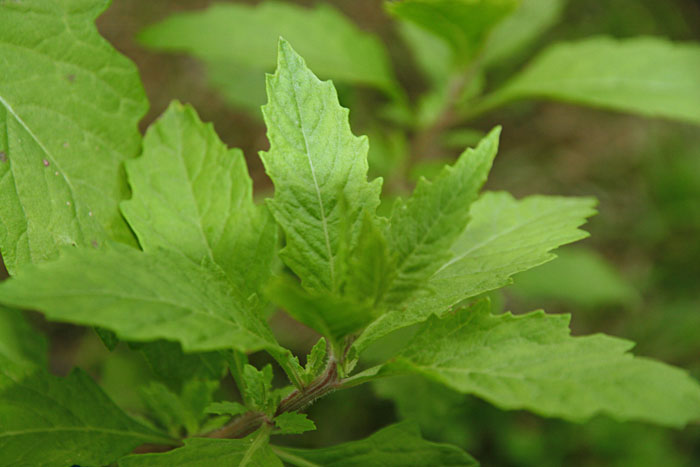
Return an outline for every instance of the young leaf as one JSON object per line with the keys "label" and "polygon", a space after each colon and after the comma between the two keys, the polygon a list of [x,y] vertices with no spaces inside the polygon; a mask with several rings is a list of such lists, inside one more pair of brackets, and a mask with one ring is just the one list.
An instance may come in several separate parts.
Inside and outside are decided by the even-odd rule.
{"label": "young leaf", "polygon": [[338,261],[341,239],[345,239],[352,248],[361,226],[363,211],[373,213],[378,205],[381,179],[367,183],[367,139],[353,136],[348,123],[348,110],[340,107],[332,82],[320,82],[286,41],[280,39],[277,72],[267,80],[269,102],[262,108],[270,142],[270,151],[260,154],[266,169],[275,186],[275,197],[269,201],[269,208],[286,234],[286,245],[281,254],[284,261],[302,280],[306,287],[317,290],[336,291],[341,283]]}
{"label": "young leaf", "polygon": [[274,422],[279,431],[277,434],[300,434],[308,431],[312,431],[316,429],[314,422],[308,419],[306,414],[289,412],[286,412],[274,418]]}
{"label": "young leaf", "polygon": [[281,459],[291,465],[302,467],[314,465],[329,467],[357,467],[370,465],[427,467],[444,466],[476,467],[479,463],[466,453],[454,446],[422,440],[417,426],[410,423],[400,423],[383,428],[365,439],[319,449],[299,449],[274,446],[273,450]]}
{"label": "young leaf", "polygon": [[696,44],[673,43],[662,38],[650,38],[616,39],[601,37],[594,37],[577,42],[556,44],[544,51],[523,71],[502,88],[487,97],[478,110],[483,111],[516,99],[527,98],[545,98],[655,117],[662,117],[700,124],[700,47]]}
{"label": "young leaf", "polygon": [[85,373],[76,369],[64,380],[41,370],[29,374],[5,364],[0,370],[0,449],[3,465],[36,465],[62,467],[68,465],[108,465],[119,457],[128,453],[141,444],[147,443],[173,445],[173,440],[131,419],[119,409]]}
{"label": "young leaf", "polygon": [[122,162],[138,153],[140,141],[137,124],[147,110],[147,102],[134,65],[115,50],[99,35],[93,23],[108,3],[102,0],[27,0],[20,2],[0,2],[0,53],[3,71],[0,80],[0,249],[9,272],[13,274],[24,265],[58,257],[59,246],[75,244],[88,246],[94,241],[102,241],[106,231],[116,240],[133,242],[133,238],[118,210],[118,203],[129,192],[120,171]]}
{"label": "young leaf", "polygon": [[469,219],[469,207],[476,198],[481,187],[485,181],[497,151],[500,128],[496,128],[474,149],[467,149],[453,166],[446,166],[440,174],[431,182],[424,178],[420,179],[411,197],[405,202],[399,200],[394,206],[391,217],[388,237],[396,265],[396,276],[384,299],[388,306],[395,306],[420,287],[451,257],[450,248],[456,239],[465,228]]}
{"label": "young leaf", "polygon": [[504,409],[527,409],[542,415],[582,421],[602,412],[619,420],[641,420],[669,426],[681,427],[690,421],[700,419],[700,385],[681,370],[649,359],[635,357],[628,352],[634,344],[628,341],[599,334],[582,337],[570,337],[569,315],[547,315],[540,311],[518,316],[509,314],[491,315],[489,300],[484,300],[471,307],[460,309],[442,318],[432,317],[395,360],[384,367],[383,373],[416,372],[461,392],[474,394]]}
{"label": "young leaf", "polygon": [[47,367],[47,343],[41,334],[27,323],[21,311],[0,307],[0,367],[11,364],[23,369],[42,368]]}
{"label": "young leaf", "polygon": [[507,285],[512,275],[547,262],[556,257],[550,251],[564,244],[584,238],[587,234],[578,228],[594,211],[595,200],[588,198],[573,198],[533,196],[517,201],[505,192],[485,194],[471,206],[469,224],[451,247],[452,255],[429,279],[426,286],[427,292],[415,294],[402,304],[402,309],[390,311],[371,323],[354,344],[355,350],[360,351],[370,343],[392,331],[424,320],[433,313],[442,314],[452,306],[470,297]]}
{"label": "young leaf", "polygon": [[394,15],[402,19],[412,22],[448,42],[454,50],[458,62],[464,63],[470,60],[481,48],[490,31],[511,12],[516,8],[518,0],[479,0],[471,1],[449,0],[404,0],[395,2],[386,2],[387,9]]}
{"label": "young leaf", "polygon": [[247,296],[258,292],[271,273],[277,245],[275,224],[264,207],[257,207],[252,200],[252,184],[242,152],[236,149],[230,150],[220,141],[211,124],[203,124],[192,108],[174,102],[149,130],[144,140],[143,156],[127,163],[127,171],[133,194],[131,199],[122,203],[122,211],[138,238],[142,249],[147,252],[154,252],[161,248],[180,253],[195,264],[210,263],[217,264],[226,274],[234,285]]}
{"label": "young leaf", "polygon": [[180,394],[176,394],[163,384],[155,382],[140,388],[141,396],[146,406],[162,427],[175,437],[181,436],[183,428],[187,435],[192,436],[199,432],[206,407],[211,403],[213,393],[218,387],[218,381],[208,381],[193,379],[185,383]]}
{"label": "young leaf", "polygon": [[275,48],[280,35],[292,42],[302,55],[306,57],[311,67],[321,76],[344,82],[369,85],[391,93],[395,90],[396,84],[385,49],[376,37],[360,29],[331,6],[321,3],[314,8],[306,8],[282,2],[268,1],[255,6],[237,4],[215,5],[203,11],[176,14],[144,30],[138,37],[141,42],[153,49],[191,53],[209,63],[228,63],[231,70],[272,70],[275,65]]}
{"label": "young leaf", "polygon": [[133,455],[123,458],[119,462],[119,467],[202,467],[225,466],[266,467],[283,467],[282,461],[272,452],[267,442],[267,438],[261,439],[252,434],[250,438],[242,439],[221,439],[193,438],[185,439],[183,447],[164,453],[155,454]]}
{"label": "young leaf", "polygon": [[215,402],[208,405],[206,409],[206,413],[222,415],[228,415],[233,416],[240,415],[248,411],[246,407],[236,402],[224,401],[226,402]]}
{"label": "young leaf", "polygon": [[23,273],[0,284],[0,302],[43,311],[49,319],[103,327],[113,330],[124,340],[143,341],[166,339],[180,342],[185,352],[199,352],[231,348],[247,351],[266,349],[275,350],[280,349],[266,324],[250,309],[250,305],[232,290],[227,279],[217,269],[198,266],[182,255],[162,250],[154,254],[145,253],[123,245],[116,244],[100,250],[86,249],[66,250],[58,260],[27,268]]}
{"label": "young leaf", "polygon": [[312,382],[315,378],[319,376],[325,367],[327,358],[327,344],[325,338],[321,337],[311,350],[307,356],[307,360],[304,369],[305,383],[308,384]]}
{"label": "young leaf", "polygon": [[244,383],[240,390],[244,392],[243,399],[247,401],[250,409],[265,412],[273,411],[277,401],[274,400],[272,385],[273,373],[271,365],[266,365],[261,371],[251,365],[247,364],[243,367],[242,377]]}

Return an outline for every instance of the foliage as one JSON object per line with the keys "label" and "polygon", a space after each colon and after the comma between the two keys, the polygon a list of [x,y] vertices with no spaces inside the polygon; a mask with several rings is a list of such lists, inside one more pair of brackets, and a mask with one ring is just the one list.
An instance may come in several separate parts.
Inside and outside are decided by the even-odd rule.
{"label": "foliage", "polygon": [[[226,84],[231,100],[251,111],[259,102],[258,73],[277,68],[266,80],[267,104],[261,109],[270,147],[259,154],[275,194],[258,204],[242,150],[228,148],[190,106],[174,102],[141,138],[136,126],[147,104],[134,66],[98,35],[92,22],[107,5],[103,0],[0,1],[0,55],[7,71],[0,80],[0,250],[12,277],[0,284],[0,458],[3,465],[284,465],[478,465],[462,448],[423,439],[418,426],[407,421],[388,426],[363,439],[315,449],[289,447],[288,438],[318,428],[306,412],[313,403],[331,393],[370,382],[431,433],[435,429],[426,413],[448,413],[469,393],[505,410],[524,409],[542,416],[582,422],[598,415],[680,428],[700,420],[700,384],[682,369],[630,354],[631,341],[602,335],[572,336],[567,315],[500,313],[483,295],[510,284],[514,277],[556,258],[552,250],[588,236],[580,228],[594,212],[594,198],[533,195],[518,200],[507,192],[481,192],[499,148],[501,127],[482,134],[459,127],[476,116],[516,99],[541,97],[698,123],[700,47],[656,38],[617,40],[599,37],[551,46],[498,88],[488,81],[490,71],[528,49],[562,12],[563,3],[501,0],[406,0],[386,5],[428,79],[429,89],[411,106],[394,75],[381,42],[326,5],[310,9],[274,2],[258,6],[220,5],[200,13],[182,13],[142,32],[140,40],[154,48],[192,52],[206,62],[213,81]],[[149,371],[138,384],[142,421],[132,418],[82,369],[60,378],[49,371],[46,342],[20,309],[38,310],[49,320],[93,327],[114,359],[122,352],[140,355]],[[342,106],[334,83],[319,80],[312,70],[342,82],[375,87],[386,95],[381,114],[395,127],[392,133],[375,128],[379,151],[351,131],[348,109]],[[319,334],[303,365],[266,319],[274,305]],[[598,259],[568,256],[574,267],[602,277],[602,299],[630,303],[639,298]],[[444,141],[476,140],[454,161],[442,161],[432,175],[409,156],[435,158]],[[407,195],[404,178],[413,163],[426,172]],[[422,378],[411,395],[395,383],[407,377]],[[383,160],[379,177],[369,180],[369,158]],[[521,290],[542,291],[534,274]],[[410,133],[414,137],[409,155],[405,143]],[[278,43],[277,62],[270,51]]]}

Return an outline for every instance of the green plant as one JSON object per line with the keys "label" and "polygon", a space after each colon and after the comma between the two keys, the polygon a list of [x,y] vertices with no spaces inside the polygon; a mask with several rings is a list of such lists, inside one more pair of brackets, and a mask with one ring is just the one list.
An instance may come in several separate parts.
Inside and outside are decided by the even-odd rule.
{"label": "green plant", "polygon": [[[275,187],[274,197],[256,205],[242,151],[228,149],[190,107],[175,102],[141,139],[135,126],[145,111],[146,101],[134,66],[99,37],[92,23],[106,2],[94,0],[0,2],[0,56],[10,72],[0,81],[0,187],[1,251],[11,277],[0,289],[0,421],[0,462],[8,465],[214,465],[476,465],[476,461],[457,447],[423,440],[415,427],[405,423],[388,426],[365,439],[322,449],[293,449],[270,441],[270,436],[299,434],[316,428],[303,411],[318,398],[380,378],[420,376],[458,392],[476,395],[503,409],[526,409],[545,416],[580,421],[598,414],[677,427],[700,419],[700,385],[681,370],[630,354],[631,342],[602,335],[571,337],[565,315],[492,313],[484,293],[508,285],[512,275],[549,261],[555,248],[587,236],[579,228],[594,211],[594,199],[534,196],[519,200],[504,192],[479,193],[498,149],[499,127],[429,180],[421,178],[409,198],[396,200],[388,217],[378,215],[382,179],[367,180],[368,138],[354,136],[332,83],[318,80],[288,43],[280,39],[276,73],[267,78],[268,103],[262,108],[271,148],[260,156]],[[93,326],[108,349],[123,341],[131,352],[140,352],[156,376],[140,389],[147,420],[132,420],[80,369],[63,379],[48,373],[45,341],[18,309],[38,309],[50,320]],[[476,2],[407,1],[393,7],[398,13],[434,31],[429,6],[490,5],[481,20],[446,40],[457,50],[456,64],[471,64],[489,30],[515,6],[508,1]],[[265,320],[275,306],[322,335],[301,365],[299,359],[278,342]],[[228,371],[237,387],[239,400],[218,398],[217,388]],[[366,78],[387,86],[401,113],[404,96],[373,68]],[[375,347],[399,335],[400,346],[391,356],[382,357]],[[420,139],[437,137],[442,124],[431,124]],[[263,366],[250,363],[263,352],[274,361]]]}

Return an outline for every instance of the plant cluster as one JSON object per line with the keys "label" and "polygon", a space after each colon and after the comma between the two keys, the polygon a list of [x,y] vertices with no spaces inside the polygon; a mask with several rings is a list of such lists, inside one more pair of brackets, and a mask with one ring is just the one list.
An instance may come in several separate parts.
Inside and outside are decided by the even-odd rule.
{"label": "plant cluster", "polygon": [[[579,227],[594,213],[594,199],[535,195],[520,200],[504,192],[481,192],[498,150],[501,128],[495,128],[429,179],[422,176],[409,196],[396,198],[386,216],[380,211],[383,179],[368,180],[368,138],[355,136],[332,81],[320,81],[286,39],[279,39],[275,73],[266,77],[267,103],[261,108],[270,147],[259,155],[274,186],[274,197],[256,203],[243,151],[228,148],[192,107],[174,102],[141,138],[136,126],[148,106],[135,67],[99,36],[92,22],[105,7],[103,0],[0,0],[0,136],[0,249],[11,278],[0,285],[0,463],[4,465],[262,465],[478,465],[472,457],[457,446],[427,441],[412,423],[392,424],[363,439],[317,449],[290,448],[270,437],[299,434],[317,428],[304,412],[317,399],[364,383],[414,374],[463,394],[472,394],[504,409],[525,409],[541,415],[579,422],[599,414],[678,428],[700,419],[700,385],[683,370],[629,353],[633,343],[606,335],[570,336],[569,317],[536,311],[524,314],[494,313],[486,293],[509,284],[513,275],[551,261],[554,249],[587,236]],[[697,48],[654,39],[592,40],[555,46],[502,88],[481,96],[483,68],[527,42],[536,32],[522,21],[534,8],[545,22],[557,2],[524,2],[526,13],[512,0],[453,1],[406,0],[389,4],[434,80],[430,94],[413,110],[395,81],[380,45],[325,5],[309,11],[274,2],[259,7],[219,6],[197,15],[176,17],[144,33],[142,40],[176,46],[200,31],[218,34],[233,13],[239,15],[229,34],[256,37],[279,32],[263,24],[288,9],[294,20],[281,26],[292,44],[321,40],[334,25],[336,62],[308,51],[311,67],[344,81],[374,86],[388,94],[387,117],[416,133],[415,151],[431,151],[441,133],[465,120],[518,97],[543,96],[698,122],[700,108],[691,97],[700,96],[697,83],[687,82],[686,68],[700,64]],[[63,379],[48,372],[47,342],[19,310],[38,310],[49,320],[92,327],[109,350],[121,344],[142,355],[160,379],[140,388],[147,411],[142,421],[129,416],[80,368]],[[281,309],[322,336],[303,360],[279,343],[266,321],[272,310]],[[216,49],[187,44],[230,72],[224,57],[235,53],[251,69],[269,67],[267,53],[243,54],[229,43]],[[221,401],[216,390],[229,373],[241,398]],[[374,347],[400,334],[400,349],[384,359],[373,353]],[[633,86],[619,86],[625,79],[637,79],[649,56],[669,65],[651,70]],[[505,25],[521,33],[516,44],[499,29]],[[253,365],[253,353],[269,354],[271,364]],[[677,86],[658,90],[658,81]]]}

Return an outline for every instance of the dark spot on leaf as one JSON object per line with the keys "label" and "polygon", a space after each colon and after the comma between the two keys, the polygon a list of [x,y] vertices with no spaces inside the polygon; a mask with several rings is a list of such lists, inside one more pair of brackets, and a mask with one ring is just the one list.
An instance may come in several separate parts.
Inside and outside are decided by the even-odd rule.
{"label": "dark spot on leaf", "polygon": [[62,146],[65,148],[68,148],[69,147],[69,143],[68,142],[64,142]]}
{"label": "dark spot on leaf", "polygon": [[0,151],[0,163],[4,163],[8,161],[7,155],[4,151]]}
{"label": "dark spot on leaf", "polygon": [[98,248],[98,246],[99,246],[97,241],[92,239],[91,244],[94,248]]}
{"label": "dark spot on leaf", "polygon": [[74,82],[76,77],[75,76],[74,74],[68,74],[66,77],[67,80],[72,83]]}
{"label": "dark spot on leaf", "polygon": [[50,162],[46,159],[43,160],[43,164],[46,168],[47,167],[50,165]]}

